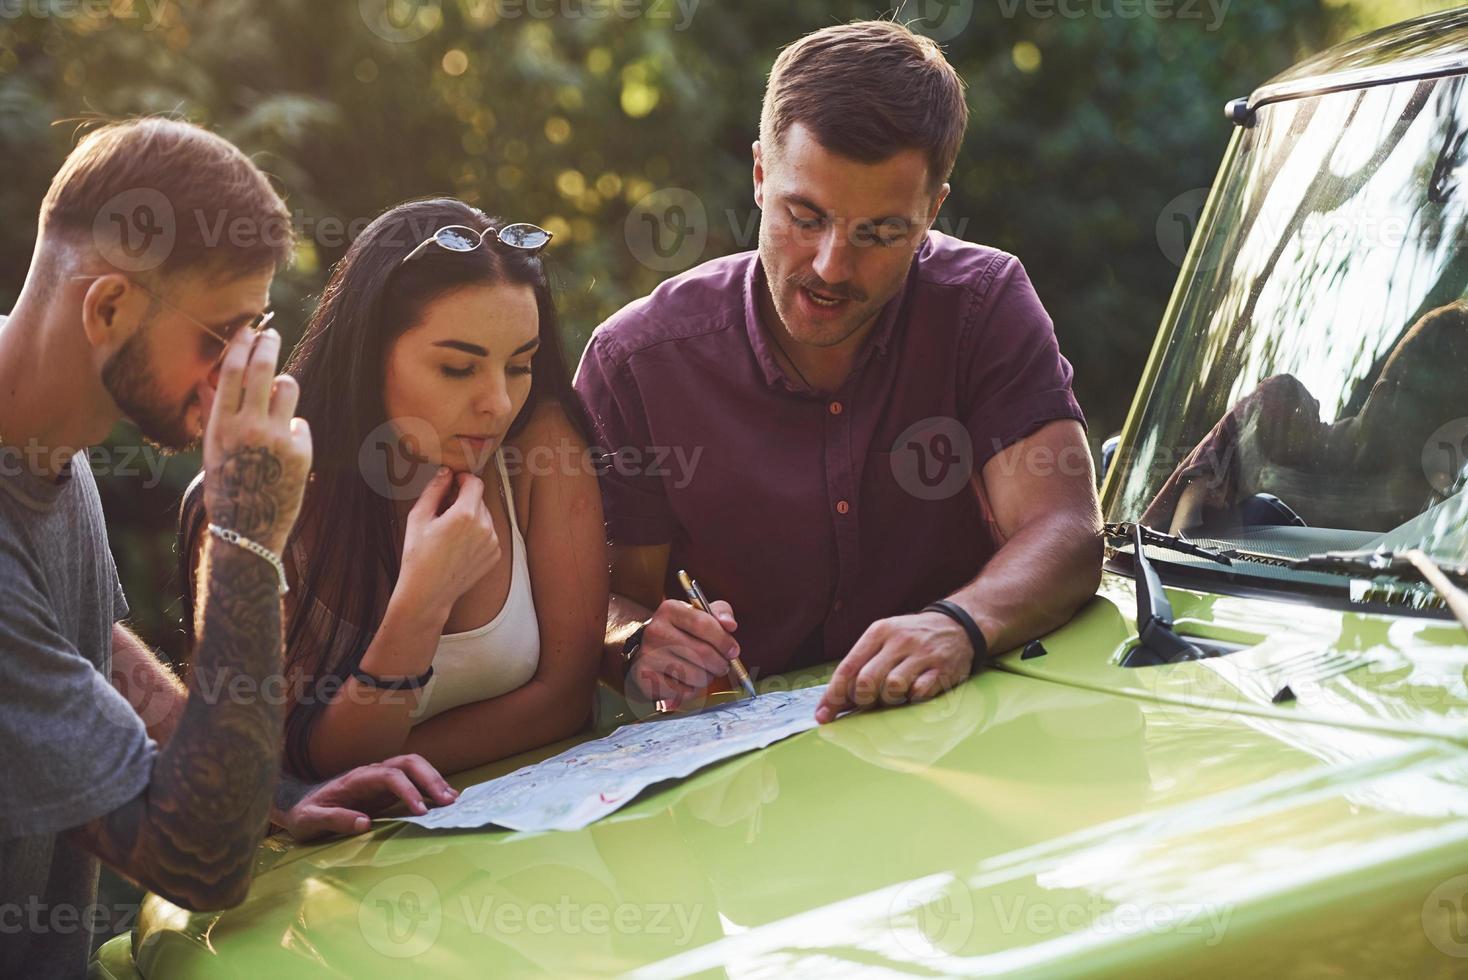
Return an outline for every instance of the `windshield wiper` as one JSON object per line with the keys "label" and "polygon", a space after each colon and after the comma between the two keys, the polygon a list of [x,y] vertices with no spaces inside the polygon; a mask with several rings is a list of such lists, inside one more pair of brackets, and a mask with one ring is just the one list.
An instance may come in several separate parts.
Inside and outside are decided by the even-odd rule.
{"label": "windshield wiper", "polygon": [[1415,549],[1405,552],[1404,556],[1411,562],[1438,593],[1464,628],[1468,630],[1468,594],[1452,582],[1447,573],[1442,569],[1441,565],[1421,550]]}
{"label": "windshield wiper", "polygon": [[1318,571],[1343,575],[1390,576],[1406,580],[1432,583],[1421,566],[1423,562],[1433,567],[1451,582],[1458,586],[1468,585],[1468,566],[1453,565],[1420,552],[1414,552],[1420,559],[1413,561],[1414,551],[1383,549],[1371,552],[1351,551],[1333,551],[1314,554],[1289,563],[1290,568],[1300,571]]}
{"label": "windshield wiper", "polygon": [[1174,630],[1174,613],[1155,568],[1145,553],[1145,544],[1229,565],[1233,564],[1227,555],[1196,544],[1180,536],[1162,533],[1139,523],[1105,524],[1103,534],[1109,538],[1130,538],[1134,548],[1137,601],[1136,620],[1140,647],[1145,648],[1166,663],[1205,659],[1207,654]]}
{"label": "windshield wiper", "polygon": [[1132,541],[1135,532],[1139,531],[1145,544],[1158,548],[1202,558],[1226,565],[1232,565],[1232,558],[1238,555],[1234,552],[1222,552],[1197,544],[1184,536],[1161,532],[1143,524],[1128,522],[1108,523],[1103,526],[1103,535],[1108,538],[1125,538]]}

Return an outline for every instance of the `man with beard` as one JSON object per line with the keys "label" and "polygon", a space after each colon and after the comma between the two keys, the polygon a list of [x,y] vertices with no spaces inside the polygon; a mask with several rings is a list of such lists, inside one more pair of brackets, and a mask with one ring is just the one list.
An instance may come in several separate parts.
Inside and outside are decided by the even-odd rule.
{"label": "man with beard", "polygon": [[[454,794],[424,760],[409,756],[357,770],[315,789],[278,783],[284,695],[270,686],[280,673],[282,575],[278,556],[297,513],[311,458],[310,432],[293,414],[298,391],[292,378],[274,376],[281,340],[272,329],[259,332],[274,271],[291,253],[288,213],[264,176],[234,146],[196,127],[170,120],[146,119],[102,128],[81,141],[57,175],[43,204],[32,266],[13,312],[0,326],[0,742],[0,976],[82,976],[85,971],[100,860],[187,909],[219,909],[241,902],[249,886],[255,849],[272,816],[298,836],[365,830],[368,809],[400,798],[422,813],[424,795],[446,803]],[[206,504],[212,528],[200,576],[201,610],[191,687],[186,691],[122,622],[129,610],[118,583],[87,453],[124,415],[165,448],[194,443],[206,420],[204,459],[211,476]]]}
{"label": "man with beard", "polygon": [[[840,659],[816,716],[823,724],[849,708],[927,699],[963,680],[987,658],[1061,625],[1093,593],[1101,576],[1100,518],[1082,416],[1049,318],[1018,259],[931,230],[945,197],[969,116],[962,81],[934,43],[893,22],[874,21],[830,27],[801,39],[781,53],[769,79],[753,161],[754,200],[762,212],[758,251],[715,260],[674,278],[601,325],[583,357],[576,384],[611,456],[602,489],[614,556],[606,672],[625,674],[633,695],[685,704],[727,671],[735,654],[756,674]],[[673,576],[686,567],[717,602],[707,614],[682,601]]]}

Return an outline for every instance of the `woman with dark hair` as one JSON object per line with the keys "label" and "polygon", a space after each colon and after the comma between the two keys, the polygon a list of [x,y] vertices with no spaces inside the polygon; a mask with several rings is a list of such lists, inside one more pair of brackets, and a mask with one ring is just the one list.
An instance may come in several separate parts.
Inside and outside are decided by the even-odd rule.
{"label": "woman with dark hair", "polygon": [[[315,445],[313,471],[287,553],[286,676],[291,685],[284,754],[301,776],[316,778],[407,752],[418,752],[444,772],[460,771],[569,736],[585,724],[591,711],[607,607],[608,561],[589,427],[572,389],[547,277],[539,253],[551,236],[529,224],[506,225],[457,200],[438,199],[403,204],[380,216],[359,236],[335,269],[287,370],[301,385],[298,413],[310,423]],[[197,480],[180,515],[187,611],[192,615],[194,568],[201,527]]]}

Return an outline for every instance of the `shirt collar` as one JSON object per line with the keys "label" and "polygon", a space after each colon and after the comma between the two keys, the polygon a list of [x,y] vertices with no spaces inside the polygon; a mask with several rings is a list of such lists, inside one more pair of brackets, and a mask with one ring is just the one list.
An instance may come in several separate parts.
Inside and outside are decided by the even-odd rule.
{"label": "shirt collar", "polygon": [[[790,378],[779,364],[769,337],[761,324],[758,299],[761,291],[767,289],[767,279],[757,251],[752,257],[744,282],[744,315],[750,344],[768,385],[799,393],[815,393],[797,379]],[[932,247],[931,238],[927,236],[916,253],[903,288],[880,311],[876,325],[868,337],[854,364],[853,376],[867,364],[874,353],[886,356],[922,260]]]}

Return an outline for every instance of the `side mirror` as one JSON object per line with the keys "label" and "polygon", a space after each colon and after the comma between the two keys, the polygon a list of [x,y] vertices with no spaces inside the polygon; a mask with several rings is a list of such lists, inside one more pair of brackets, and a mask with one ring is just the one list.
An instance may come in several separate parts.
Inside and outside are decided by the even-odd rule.
{"label": "side mirror", "polygon": [[1121,439],[1120,434],[1114,434],[1105,440],[1102,444],[1100,465],[1098,475],[1098,486],[1103,484],[1112,465]]}

